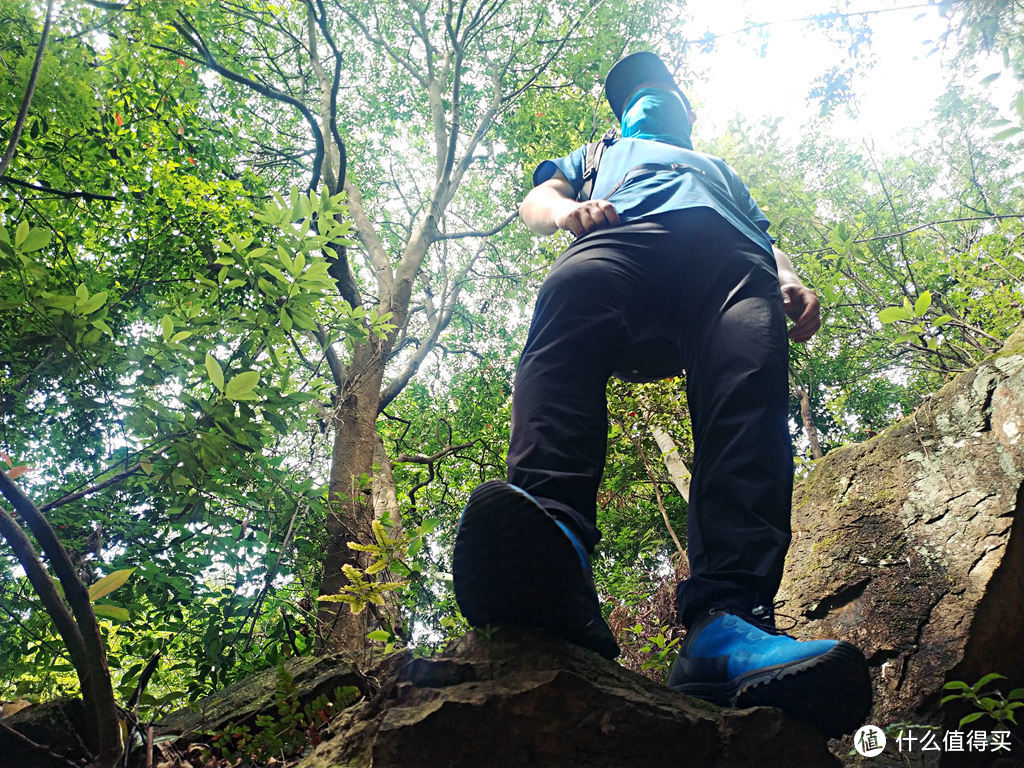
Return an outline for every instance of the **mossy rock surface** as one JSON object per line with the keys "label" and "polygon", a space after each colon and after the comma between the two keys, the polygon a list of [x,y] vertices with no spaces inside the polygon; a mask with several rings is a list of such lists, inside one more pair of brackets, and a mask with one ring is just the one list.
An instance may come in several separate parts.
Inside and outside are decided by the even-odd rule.
{"label": "mossy rock surface", "polygon": [[[962,713],[939,707],[943,684],[953,679],[973,683],[990,671],[1007,675],[1006,690],[1024,685],[1024,369],[1024,327],[1013,335],[1001,353],[948,383],[909,416],[870,441],[837,449],[821,460],[794,492],[793,540],[779,597],[787,602],[782,611],[799,619],[794,633],[802,638],[839,637],[862,647],[872,667],[876,702],[870,722],[883,725],[899,722],[931,723],[954,731]],[[957,764],[954,756],[942,765]]]}

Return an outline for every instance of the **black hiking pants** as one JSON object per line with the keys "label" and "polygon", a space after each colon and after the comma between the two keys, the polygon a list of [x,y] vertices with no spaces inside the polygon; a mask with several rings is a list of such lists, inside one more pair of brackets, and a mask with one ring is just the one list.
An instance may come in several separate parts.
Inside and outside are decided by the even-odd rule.
{"label": "black hiking pants", "polygon": [[676,588],[680,619],[688,625],[710,606],[746,613],[756,606],[771,603],[778,588],[789,543],[793,465],[788,423],[788,337],[774,260],[709,208],[694,208],[591,232],[571,245],[554,264],[539,293],[528,338],[520,360],[514,389],[508,467],[508,481],[528,491],[550,512],[577,530],[591,552],[601,536],[596,525],[596,496],[605,461],[608,424],[605,386],[610,376],[661,378],[685,371],[695,450],[688,514],[688,551],[692,576]]}

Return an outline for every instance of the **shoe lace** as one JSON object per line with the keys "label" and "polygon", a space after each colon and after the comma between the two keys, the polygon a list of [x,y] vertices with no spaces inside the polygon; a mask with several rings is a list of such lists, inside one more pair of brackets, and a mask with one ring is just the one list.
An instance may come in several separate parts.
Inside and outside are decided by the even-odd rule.
{"label": "shoe lace", "polygon": [[[797,618],[783,613],[778,613],[777,609],[782,608],[787,603],[784,599],[772,603],[755,606],[751,611],[752,622],[762,630],[774,635],[788,636],[788,630],[792,630],[797,624]],[[785,619],[788,623],[784,628],[778,628],[776,623],[779,618]]]}

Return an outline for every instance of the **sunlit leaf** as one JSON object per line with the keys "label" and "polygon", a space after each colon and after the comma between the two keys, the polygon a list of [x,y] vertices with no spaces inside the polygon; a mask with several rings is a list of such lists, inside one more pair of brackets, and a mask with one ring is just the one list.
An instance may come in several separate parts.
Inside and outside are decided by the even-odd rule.
{"label": "sunlit leaf", "polygon": [[98,604],[93,606],[93,611],[96,615],[111,619],[118,622],[127,622],[130,618],[130,613],[126,608],[104,604]]}
{"label": "sunlit leaf", "polygon": [[889,324],[897,321],[909,319],[912,315],[903,307],[888,307],[878,312],[878,317],[881,322],[885,324]]}
{"label": "sunlit leaf", "polygon": [[210,379],[218,391],[225,392],[223,370],[218,362],[210,353],[206,353],[205,362],[205,366]]}
{"label": "sunlit leaf", "polygon": [[88,591],[90,599],[94,601],[107,595],[119,588],[125,583],[135,570],[135,568],[116,570],[89,586]]}
{"label": "sunlit leaf", "polygon": [[914,315],[917,317],[923,317],[931,305],[932,298],[930,291],[924,291],[918,297],[914,305]]}
{"label": "sunlit leaf", "polygon": [[235,376],[229,381],[223,391],[226,397],[232,400],[253,399],[256,397],[251,393],[258,383],[259,379],[259,373],[255,371],[246,371]]}

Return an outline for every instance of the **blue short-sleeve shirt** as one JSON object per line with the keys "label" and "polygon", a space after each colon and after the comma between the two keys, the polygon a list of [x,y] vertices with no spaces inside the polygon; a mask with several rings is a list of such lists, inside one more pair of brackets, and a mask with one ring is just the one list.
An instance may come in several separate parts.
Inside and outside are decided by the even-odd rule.
{"label": "blue short-sleeve shirt", "polygon": [[[659,141],[633,138],[619,138],[607,147],[601,159],[592,198],[609,200],[624,223],[662,213],[696,207],[709,207],[716,211],[740,232],[772,256],[772,239],[767,233],[769,222],[752,197],[747,186],[724,160],[710,155]],[[544,161],[534,170],[533,181],[535,186],[553,177],[559,169],[577,192],[582,187],[586,147],[581,147],[565,157]]]}

